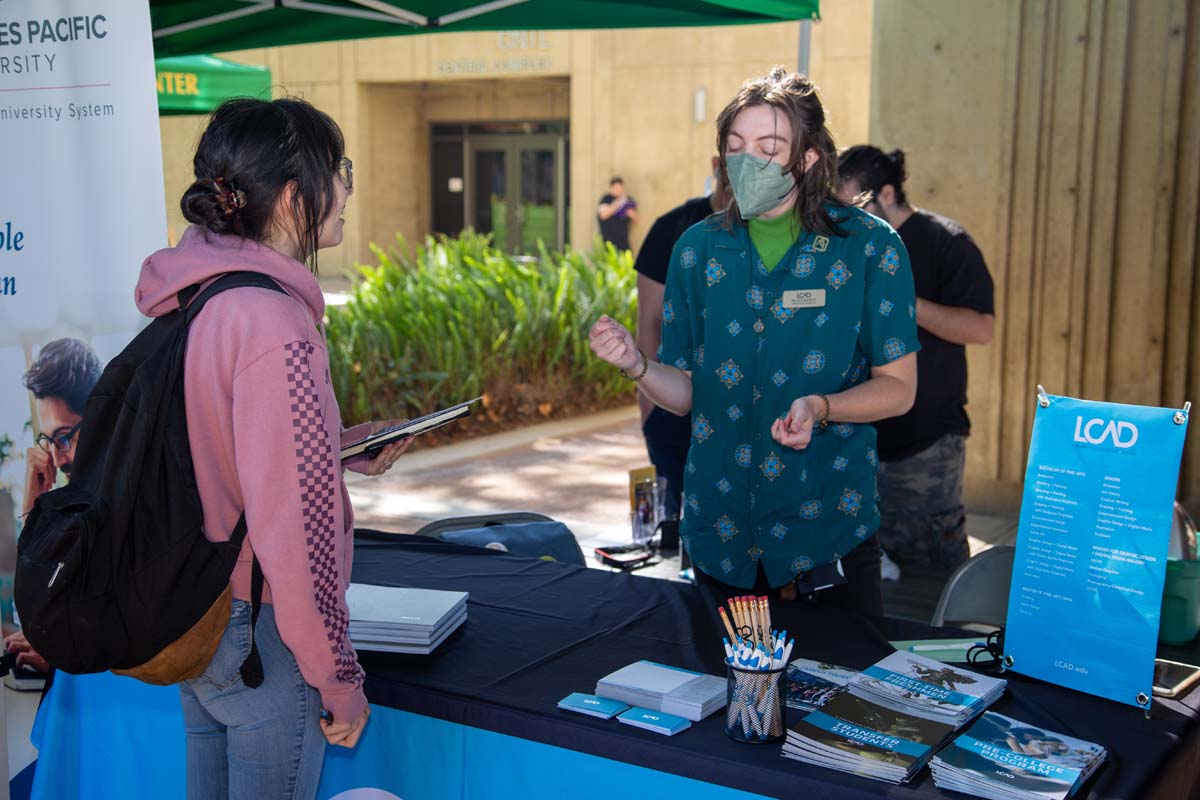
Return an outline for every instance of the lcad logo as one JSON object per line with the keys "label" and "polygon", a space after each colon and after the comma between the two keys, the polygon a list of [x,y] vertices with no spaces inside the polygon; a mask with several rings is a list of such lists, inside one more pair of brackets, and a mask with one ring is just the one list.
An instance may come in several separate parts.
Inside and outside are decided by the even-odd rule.
{"label": "lcad logo", "polygon": [[1074,437],[1075,442],[1097,445],[1104,443],[1106,439],[1111,439],[1112,444],[1118,448],[1125,449],[1132,447],[1138,441],[1138,429],[1134,424],[1114,420],[1106,422],[1100,419],[1093,419],[1084,424],[1083,418],[1079,416],[1076,423]]}

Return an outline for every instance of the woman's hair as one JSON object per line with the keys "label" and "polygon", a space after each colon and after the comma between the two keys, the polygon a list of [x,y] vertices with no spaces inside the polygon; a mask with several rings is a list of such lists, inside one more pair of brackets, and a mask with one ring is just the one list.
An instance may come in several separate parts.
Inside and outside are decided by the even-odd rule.
{"label": "woman's hair", "polygon": [[856,145],[842,152],[838,159],[838,175],[841,180],[851,179],[857,182],[862,193],[868,192],[877,197],[885,185],[891,185],[894,189],[897,203],[902,204],[906,202],[903,185],[907,178],[904,152],[899,148],[887,154],[873,145]]}
{"label": "woman's hair", "polygon": [[[792,130],[791,152],[784,168],[792,173],[798,188],[795,210],[798,221],[804,230],[831,235],[841,235],[841,231],[826,209],[826,204],[844,205],[835,195],[837,174],[836,147],[832,135],[826,126],[825,112],[819,97],[817,87],[804,75],[788,72],[783,66],[776,66],[767,75],[747,80],[717,118],[717,145],[724,174],[727,143],[735,119],[742,110],[759,105],[766,105],[779,110],[790,123]],[[726,226],[741,218],[734,198],[726,215]],[[811,168],[804,169],[804,156],[809,149],[816,151],[817,159]]]}
{"label": "woman's hair", "polygon": [[300,257],[316,272],[316,254],[321,224],[335,203],[335,177],[344,153],[344,137],[332,118],[301,99],[258,100],[236,99],[225,102],[215,110],[199,142],[194,160],[195,180],[181,198],[180,205],[185,219],[218,234],[232,234],[262,243],[272,234],[276,204],[289,183],[295,181],[296,189],[287,210],[300,246]]}

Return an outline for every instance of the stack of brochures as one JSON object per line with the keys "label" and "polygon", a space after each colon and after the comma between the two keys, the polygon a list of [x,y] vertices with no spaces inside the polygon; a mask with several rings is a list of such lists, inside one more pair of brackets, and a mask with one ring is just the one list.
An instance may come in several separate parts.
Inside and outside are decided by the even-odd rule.
{"label": "stack of brochures", "polygon": [[785,757],[811,764],[893,783],[907,782],[928,762],[934,752],[955,733],[951,723],[934,721],[881,706],[848,693],[843,693],[827,701],[820,710],[813,711],[789,728],[782,753]]}
{"label": "stack of brochures", "polygon": [[909,652],[895,652],[868,668],[848,682],[848,692],[886,708],[931,720],[945,722],[957,729],[983,711],[1004,693],[1006,680],[986,676]]}
{"label": "stack of brochures", "polygon": [[805,659],[796,659],[789,663],[786,673],[786,702],[789,707],[801,711],[810,712],[820,708],[835,697],[846,692],[848,682],[861,673],[857,671],[833,664]]}
{"label": "stack of brochures", "polygon": [[1050,731],[992,712],[987,712],[933,758],[931,766],[935,784],[940,788],[998,800],[1061,800],[1072,797],[1105,760],[1107,751],[1100,745]]}
{"label": "stack of brochures", "polygon": [[354,647],[360,650],[428,655],[466,621],[468,593],[462,592],[378,586],[352,583],[347,590],[346,597],[350,613],[349,634]]}
{"label": "stack of brochures", "polygon": [[824,699],[820,707],[790,727],[783,749],[784,757],[894,783],[909,781],[962,726],[1002,695],[1007,682],[958,668],[908,652],[896,652],[844,681],[846,691]]}
{"label": "stack of brochures", "polygon": [[646,661],[639,661],[601,678],[596,685],[595,694],[641,708],[659,711],[694,721],[699,721],[725,706],[727,698],[727,682],[725,678],[699,673]]}

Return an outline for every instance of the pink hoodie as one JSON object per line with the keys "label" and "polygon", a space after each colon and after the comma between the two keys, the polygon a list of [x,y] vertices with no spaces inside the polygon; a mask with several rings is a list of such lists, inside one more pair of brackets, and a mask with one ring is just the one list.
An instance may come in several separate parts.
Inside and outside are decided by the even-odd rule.
{"label": "pink hoodie", "polygon": [[363,675],[347,633],[348,615],[344,594],[350,578],[353,542],[353,516],[338,457],[343,428],[329,373],[328,356],[321,328],[325,302],[317,278],[301,263],[263,245],[232,236],[218,236],[194,226],[187,229],[177,246],[154,253],[144,262],[134,298],[141,313],[154,318],[179,308],[178,291],[234,270],[255,271],[273,278],[288,294],[252,287],[228,290],[211,299],[189,329],[185,374],[185,399],[193,462],[209,540],[227,540],[244,507],[248,525],[247,539],[231,580],[234,598],[250,600],[251,553],[257,554],[265,577],[264,602],[273,603],[280,636],[296,658],[304,679],[320,692],[323,705],[339,723],[354,720],[364,709]]}

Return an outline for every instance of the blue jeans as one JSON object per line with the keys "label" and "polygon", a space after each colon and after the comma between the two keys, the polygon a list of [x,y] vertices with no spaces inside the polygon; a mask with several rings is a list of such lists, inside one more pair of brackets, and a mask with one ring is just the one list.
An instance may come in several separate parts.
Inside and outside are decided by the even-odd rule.
{"label": "blue jeans", "polygon": [[239,670],[250,650],[250,603],[235,600],[228,625],[211,663],[201,676],[181,684],[181,702],[187,737],[187,800],[311,800],[316,797],[326,745],[319,723],[321,704],[318,692],[304,681],[294,657],[279,637],[271,605],[263,605],[254,631],[263,666],[264,682],[252,690],[243,684]]}

